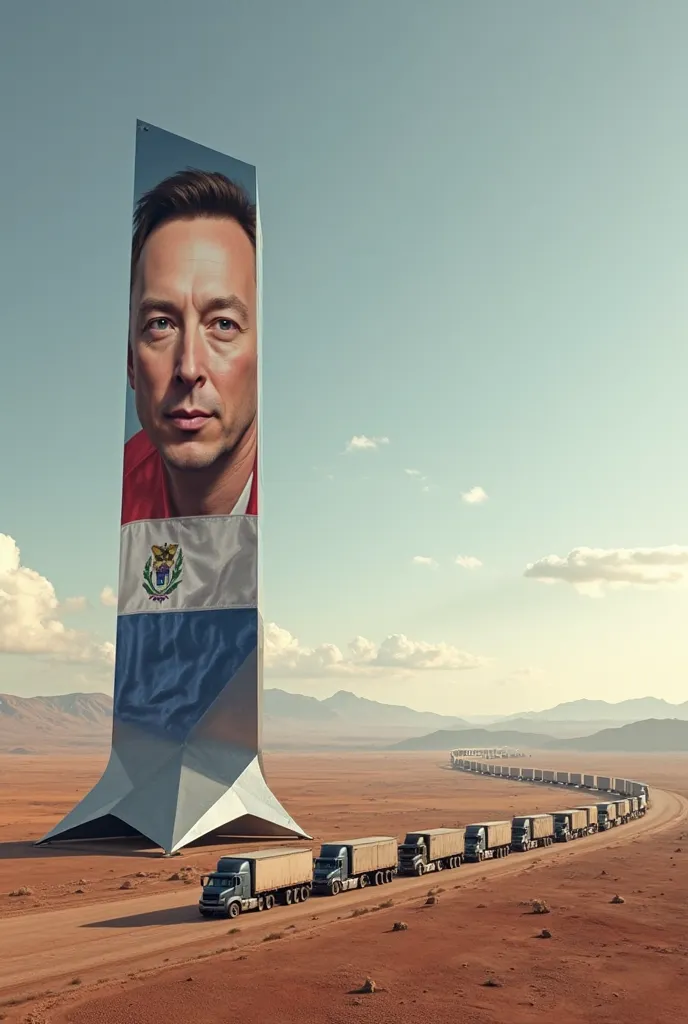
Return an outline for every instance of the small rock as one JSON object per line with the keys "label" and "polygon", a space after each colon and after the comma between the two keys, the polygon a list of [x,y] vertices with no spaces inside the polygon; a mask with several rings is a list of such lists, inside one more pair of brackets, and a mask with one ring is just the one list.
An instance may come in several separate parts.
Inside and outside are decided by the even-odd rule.
{"label": "small rock", "polygon": [[75,894],[84,894],[85,892],[86,891],[82,888],[77,888],[79,889],[75,890]]}
{"label": "small rock", "polygon": [[483,984],[484,987],[502,987],[502,982],[493,977],[489,977]]}
{"label": "small rock", "polygon": [[552,936],[551,932],[547,929],[542,929],[542,930],[539,934],[539,938],[546,939],[550,939]]}
{"label": "small rock", "polygon": [[614,896],[610,902],[613,904],[621,904],[625,903],[625,902],[624,898],[620,896],[618,894]]}
{"label": "small rock", "polygon": [[148,877],[148,873],[144,871],[139,871],[136,873],[136,877],[140,878],[144,878]]}
{"label": "small rock", "polygon": [[393,923],[393,931],[397,932],[399,931],[403,931],[408,929],[408,924],[402,921],[398,921]]}
{"label": "small rock", "polygon": [[550,914],[550,909],[547,903],[543,900],[533,900],[531,904],[533,914]]}
{"label": "small rock", "polygon": [[130,890],[134,888],[134,884],[131,879],[126,879],[120,886],[120,890]]}
{"label": "small rock", "polygon": [[365,981],[360,991],[366,993],[374,993],[377,987],[375,982],[372,978],[368,977]]}
{"label": "small rock", "polygon": [[434,895],[430,895],[432,896],[428,896],[425,902],[425,905],[436,905],[439,901],[439,897]]}

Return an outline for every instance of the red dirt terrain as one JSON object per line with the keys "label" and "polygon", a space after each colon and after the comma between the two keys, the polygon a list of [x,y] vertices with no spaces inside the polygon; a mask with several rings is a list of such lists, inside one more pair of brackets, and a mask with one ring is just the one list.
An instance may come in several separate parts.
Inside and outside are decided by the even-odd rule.
{"label": "red dirt terrain", "polygon": [[[341,1022],[353,1018],[371,1022],[459,1021],[468,1024],[519,1024],[562,1016],[573,1022],[658,1023],[683,1017],[688,967],[688,757],[548,755],[546,767],[570,767],[643,779],[655,788],[653,809],[645,819],[580,842],[418,879],[398,879],[390,886],[241,917],[237,922],[200,919],[196,908],[198,872],[208,870],[225,845],[196,846],[171,861],[132,843],[36,849],[26,843],[46,831],[97,777],[105,759],[0,757],[0,772],[13,796],[3,804],[0,845],[0,1019],[35,1024],[115,1024],[119,1022],[207,1024],[226,1021]],[[584,797],[551,788],[471,776],[445,769],[437,754],[279,755],[266,759],[268,775],[278,796],[317,842],[343,835],[390,834],[401,838],[406,830],[563,807]],[[546,900],[552,912],[533,916],[530,900]],[[375,993],[357,993],[368,976],[376,983]],[[24,884],[33,891],[24,897],[7,895]],[[426,905],[429,890],[438,888],[437,901]],[[552,938],[536,938],[544,926]],[[233,843],[243,849],[263,844]],[[626,902],[609,902],[617,892]],[[392,931],[399,920],[409,927]]]}

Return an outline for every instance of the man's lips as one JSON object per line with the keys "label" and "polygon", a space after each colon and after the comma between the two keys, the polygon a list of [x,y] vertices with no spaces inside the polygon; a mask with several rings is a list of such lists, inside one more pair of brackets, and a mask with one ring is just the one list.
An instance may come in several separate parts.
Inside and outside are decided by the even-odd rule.
{"label": "man's lips", "polygon": [[198,431],[213,415],[206,411],[198,409],[176,409],[165,415],[172,422],[176,428],[185,431]]}

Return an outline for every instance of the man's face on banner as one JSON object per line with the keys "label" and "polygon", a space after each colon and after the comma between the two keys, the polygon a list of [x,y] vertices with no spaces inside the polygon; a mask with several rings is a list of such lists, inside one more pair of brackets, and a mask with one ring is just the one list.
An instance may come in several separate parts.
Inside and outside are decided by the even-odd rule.
{"label": "man's face on banner", "polygon": [[204,469],[232,451],[256,419],[257,389],[256,256],[250,240],[236,220],[216,218],[199,218],[167,222],[151,234],[144,245],[136,271],[131,298],[129,381],[134,390],[139,421],[167,464],[176,469]]}

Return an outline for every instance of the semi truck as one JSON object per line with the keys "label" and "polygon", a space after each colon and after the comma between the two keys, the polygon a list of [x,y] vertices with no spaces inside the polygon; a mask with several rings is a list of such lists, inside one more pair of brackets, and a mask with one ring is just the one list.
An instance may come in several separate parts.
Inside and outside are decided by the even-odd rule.
{"label": "semi truck", "polygon": [[566,842],[586,835],[588,830],[588,821],[586,811],[574,808],[553,813],[555,841],[560,842]]}
{"label": "semi truck", "polygon": [[344,891],[357,888],[364,888],[370,884],[378,885],[391,882],[397,873],[398,861],[398,850],[396,838],[381,836],[373,836],[358,839],[344,840],[323,844],[313,866],[313,889],[315,893],[335,896]]}
{"label": "semi truck", "polygon": [[543,782],[554,784],[556,777],[556,772],[552,770],[543,770]]}
{"label": "semi truck", "polygon": [[200,914],[205,917],[220,916],[236,917],[244,910],[270,910],[276,903],[289,904],[306,901],[311,895],[313,872],[313,861],[311,850],[277,847],[276,848],[219,858],[215,872],[201,878],[202,891],[199,903]]}
{"label": "semi truck", "polygon": [[521,768],[521,778],[526,781],[533,781],[534,777],[534,768]]}
{"label": "semi truck", "polygon": [[509,855],[511,848],[511,821],[488,821],[466,825],[465,840],[465,862],[479,862],[484,860],[503,857]]}
{"label": "semi truck", "polygon": [[509,769],[509,777],[512,779],[520,779],[521,769],[519,766],[511,766]]}
{"label": "semi truck", "polygon": [[555,779],[556,783],[562,785],[569,785],[569,772],[565,771],[557,771]]}
{"label": "semi truck", "polygon": [[611,777],[597,776],[597,789],[601,791],[606,792],[610,791],[612,787],[612,782]]}
{"label": "semi truck", "polygon": [[586,814],[587,818],[588,834],[591,834],[597,831],[598,821],[598,810],[596,805],[580,805],[576,810],[583,810]]}
{"label": "semi truck", "polygon": [[569,775],[569,782],[571,786],[580,787],[583,785],[583,777],[581,773],[575,772],[571,772]]}
{"label": "semi truck", "polygon": [[589,774],[583,774],[583,786],[588,789],[596,789],[596,776]]}
{"label": "semi truck", "polygon": [[464,858],[466,828],[438,828],[408,833],[398,850],[398,874],[419,876],[434,871],[440,871],[446,868],[452,869],[460,866]]}
{"label": "semi truck", "polygon": [[551,814],[537,814],[536,815],[515,817],[512,821],[511,844],[511,850],[515,852],[521,852],[540,847],[551,846],[554,841],[554,821]]}
{"label": "semi truck", "polygon": [[534,781],[539,782],[543,782],[543,770],[535,768],[533,771],[533,777]]}
{"label": "semi truck", "polygon": [[598,831],[604,831],[618,824],[616,803],[612,802],[601,802],[596,805],[598,810]]}

